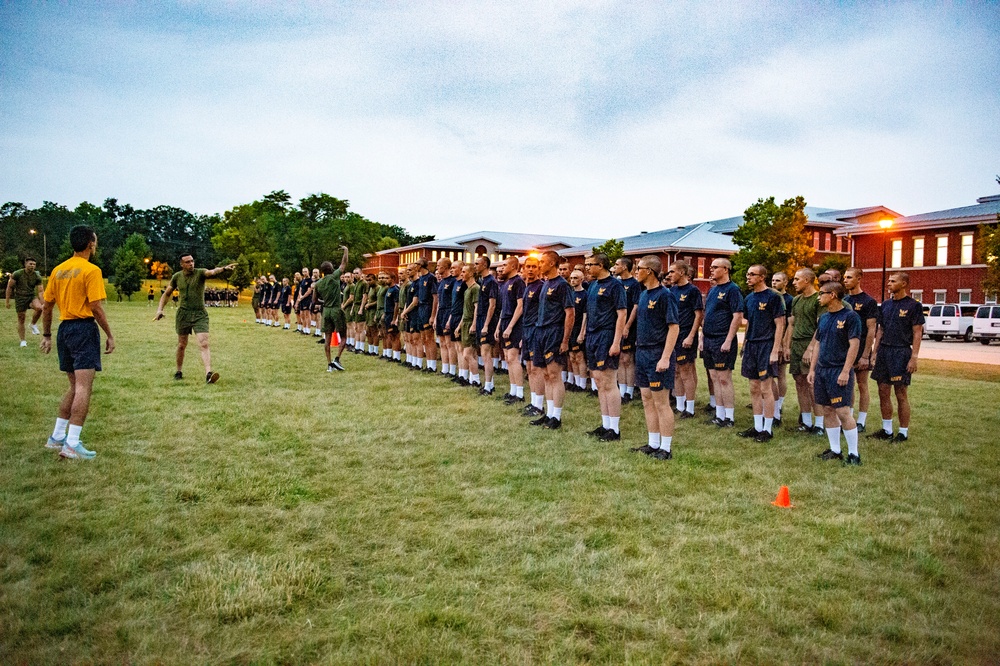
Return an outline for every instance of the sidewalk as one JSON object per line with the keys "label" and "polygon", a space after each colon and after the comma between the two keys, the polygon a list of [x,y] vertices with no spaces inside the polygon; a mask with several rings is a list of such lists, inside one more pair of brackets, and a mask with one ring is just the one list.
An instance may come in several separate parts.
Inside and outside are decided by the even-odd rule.
{"label": "sidewalk", "polygon": [[[938,360],[991,365],[1000,365],[1000,343],[994,343],[988,346],[984,346],[978,342],[967,343],[960,340],[944,340],[939,343],[926,338],[922,340],[919,355],[920,359]],[[742,346],[745,331],[740,330],[737,335]]]}

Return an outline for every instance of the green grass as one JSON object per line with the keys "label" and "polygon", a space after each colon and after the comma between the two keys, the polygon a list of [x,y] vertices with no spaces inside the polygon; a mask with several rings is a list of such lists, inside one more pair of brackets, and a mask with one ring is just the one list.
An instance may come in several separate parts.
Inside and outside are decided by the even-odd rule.
{"label": "green grass", "polygon": [[[173,321],[151,323],[152,310],[134,296],[134,303],[108,305],[119,347],[99,376],[83,442],[99,452],[93,463],[60,462],[44,446],[65,381],[53,356],[16,348],[12,309],[0,317],[0,526],[0,663],[188,663],[803,662],[864,663],[991,662],[1000,654],[1000,470],[996,454],[996,374],[964,372],[963,366],[925,363],[914,381],[911,441],[906,447],[862,442],[863,467],[850,469],[815,459],[826,441],[782,433],[769,445],[751,444],[699,422],[679,424],[671,463],[657,462],[626,451],[646,440],[640,405],[626,406],[621,445],[597,444],[581,434],[599,421],[594,399],[570,394],[562,432],[536,432],[509,408],[446,382],[364,357],[345,356],[348,373],[326,374],[319,346],[306,338],[253,325],[250,308],[211,310],[214,363],[223,380],[205,387],[195,346],[189,347],[186,382],[173,382]],[[780,485],[789,484],[795,509],[782,511],[770,505]],[[738,380],[738,427],[748,426],[746,383]],[[790,396],[785,416],[797,412]]]}

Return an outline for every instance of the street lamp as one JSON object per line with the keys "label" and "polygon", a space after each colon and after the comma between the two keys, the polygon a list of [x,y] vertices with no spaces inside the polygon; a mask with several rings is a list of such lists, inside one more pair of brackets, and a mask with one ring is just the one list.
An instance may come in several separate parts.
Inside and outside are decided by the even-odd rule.
{"label": "street lamp", "polygon": [[885,301],[886,281],[886,277],[887,239],[887,233],[893,224],[893,220],[888,218],[879,221],[879,225],[883,232],[883,256],[882,279],[882,292],[880,304]]}
{"label": "street lamp", "polygon": [[[43,232],[43,262],[44,270],[43,275],[47,275],[47,235]],[[29,233],[32,235],[37,235],[37,230],[33,229],[29,229]]]}

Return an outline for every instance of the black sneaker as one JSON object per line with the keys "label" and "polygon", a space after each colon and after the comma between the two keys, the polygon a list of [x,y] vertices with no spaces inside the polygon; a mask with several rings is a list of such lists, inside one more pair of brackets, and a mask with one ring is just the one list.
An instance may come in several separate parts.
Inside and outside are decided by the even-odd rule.
{"label": "black sneaker", "polygon": [[315,342],[318,344],[324,344],[325,342],[326,341],[322,338],[320,338]]}
{"label": "black sneaker", "polygon": [[598,438],[600,438],[609,430],[605,429],[602,425],[593,430],[586,433],[588,436],[592,436]]}
{"label": "black sneaker", "polygon": [[174,380],[182,380],[183,376],[181,371],[177,371],[173,376]]}
{"label": "black sneaker", "polygon": [[859,423],[857,423],[857,428],[859,433],[864,433],[866,429],[866,428],[865,424]]}
{"label": "black sneaker", "polygon": [[816,456],[825,461],[832,460],[838,460],[843,461],[844,459],[842,453],[835,453],[829,448]]}
{"label": "black sneaker", "polygon": [[707,404],[703,407],[703,411],[707,413],[715,414],[716,412],[716,407],[713,406],[709,404]]}
{"label": "black sneaker", "polygon": [[506,402],[508,399],[514,397],[512,393],[511,395],[509,392],[497,397],[498,400]]}
{"label": "black sneaker", "polygon": [[672,452],[661,448],[655,450],[648,455],[653,458],[659,460],[672,460]]}
{"label": "black sneaker", "polygon": [[591,389],[589,392],[591,397],[595,397],[595,398],[599,396],[599,393],[597,389]]}
{"label": "black sneaker", "polygon": [[849,454],[844,462],[844,465],[849,466],[861,466],[861,460],[859,455],[853,454]]}
{"label": "black sneaker", "polygon": [[544,428],[553,430],[561,428],[561,420],[556,418],[549,418],[546,423],[542,424]]}
{"label": "black sneaker", "polygon": [[737,432],[738,436],[745,438],[756,438],[760,433],[760,431],[757,431],[753,426],[743,431]]}
{"label": "black sneaker", "polygon": [[619,441],[621,437],[620,433],[610,429],[606,429],[604,434],[599,437],[599,440],[603,442]]}
{"label": "black sneaker", "polygon": [[621,396],[621,404],[625,404],[629,403],[633,401],[633,396],[627,393],[625,395]]}
{"label": "black sneaker", "polygon": [[908,441],[908,436],[902,433],[898,433],[892,437],[891,442],[894,443],[904,443]]}
{"label": "black sneaker", "polygon": [[535,426],[546,426],[549,421],[549,417],[544,415],[539,418],[531,421],[530,420],[530,425]]}
{"label": "black sneaker", "polygon": [[503,401],[507,405],[514,405],[518,403],[524,403],[525,401],[524,397],[520,397],[513,395],[509,395],[511,396]]}
{"label": "black sneaker", "polygon": [[328,373],[332,373],[334,369],[333,366],[332,362],[330,363],[328,363],[327,371]]}
{"label": "black sneaker", "polygon": [[637,453],[641,453],[649,455],[655,450],[647,444],[642,446],[630,448],[630,452]]}
{"label": "black sneaker", "polygon": [[799,423],[801,424],[796,428],[796,432],[806,434],[811,434],[814,426],[807,425],[803,423]]}
{"label": "black sneaker", "polygon": [[529,417],[539,416],[544,414],[543,410],[529,404],[522,411],[522,416]]}
{"label": "black sneaker", "polygon": [[763,443],[770,442],[773,438],[773,432],[764,431],[760,431],[754,438],[756,442]]}
{"label": "black sneaker", "polygon": [[206,376],[206,384],[213,384],[218,381],[220,377],[219,373],[215,372],[208,372]]}
{"label": "black sneaker", "polygon": [[879,429],[878,431],[874,432],[867,437],[871,439],[886,441],[890,441],[893,440],[893,434],[883,429]]}
{"label": "black sneaker", "polygon": [[781,427],[782,421],[780,418],[774,418],[773,421],[773,426],[774,428]]}
{"label": "black sneaker", "polygon": [[484,387],[479,390],[479,394],[485,396],[489,396],[493,395],[494,391],[492,388],[488,389]]}
{"label": "black sneaker", "polygon": [[683,411],[682,413],[681,411],[679,418],[682,419],[688,419],[695,418],[695,413],[691,412]]}
{"label": "black sneaker", "polygon": [[735,423],[733,419],[724,419],[719,425],[719,427],[724,428],[735,428]]}
{"label": "black sneaker", "polygon": [[339,371],[344,371],[345,369],[343,365],[340,362],[339,357],[331,362],[331,366],[335,369]]}
{"label": "black sneaker", "polygon": [[826,433],[824,427],[814,426],[811,431],[811,434],[815,436],[824,436]]}
{"label": "black sneaker", "polygon": [[460,386],[465,387],[470,385],[470,384],[469,380],[468,380],[463,377],[458,377],[456,381],[456,383]]}

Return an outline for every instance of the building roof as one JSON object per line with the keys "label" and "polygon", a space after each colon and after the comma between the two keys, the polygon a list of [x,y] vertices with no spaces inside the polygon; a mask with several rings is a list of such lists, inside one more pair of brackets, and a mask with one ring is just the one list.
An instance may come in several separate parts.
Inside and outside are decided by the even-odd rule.
{"label": "building roof", "polygon": [[488,241],[497,246],[498,252],[514,253],[547,248],[558,245],[572,246],[586,244],[596,245],[605,242],[601,239],[591,238],[490,231],[479,231],[459,236],[380,251],[376,254],[398,253],[422,248],[453,250],[464,250],[468,244],[481,240]]}
{"label": "building roof", "polygon": [[[701,223],[624,237],[616,239],[622,242],[625,254],[636,254],[646,251],[650,252],[670,250],[710,251],[714,252],[735,253],[737,249],[730,237],[713,231],[707,223]],[[594,245],[601,244],[605,241],[598,241],[572,247],[563,251],[563,254],[572,256],[591,252]]]}
{"label": "building roof", "polygon": [[[983,223],[996,222],[1000,211],[1000,195],[992,195],[978,198],[976,205],[967,206],[909,216],[896,217],[893,221],[893,227],[899,228],[904,226],[908,229],[922,229],[939,227],[960,226]],[[838,229],[836,233],[840,235],[863,235],[883,232],[877,221],[864,224],[855,224]]]}

